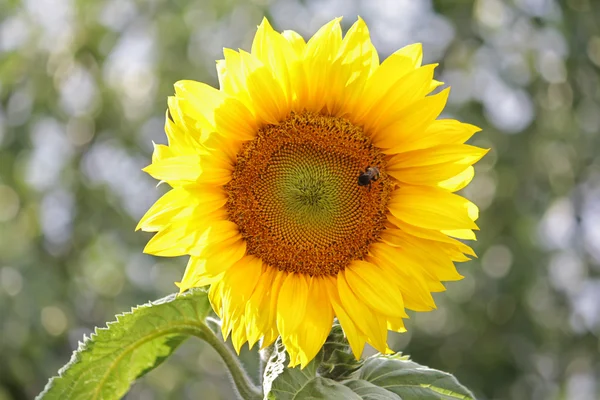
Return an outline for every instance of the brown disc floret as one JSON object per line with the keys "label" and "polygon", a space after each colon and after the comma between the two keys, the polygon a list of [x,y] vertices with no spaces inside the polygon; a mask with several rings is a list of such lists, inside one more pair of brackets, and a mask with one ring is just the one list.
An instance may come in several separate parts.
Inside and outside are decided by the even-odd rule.
{"label": "brown disc floret", "polygon": [[[276,125],[268,125],[260,129],[255,139],[245,144],[238,154],[231,182],[225,186],[229,196],[227,207],[230,219],[237,224],[247,244],[247,252],[260,258],[267,264],[287,272],[297,272],[314,276],[335,275],[353,260],[362,259],[366,256],[369,244],[377,240],[385,222],[386,207],[391,189],[391,182],[385,172],[385,156],[372,144],[370,139],[362,130],[345,119],[308,112],[290,114],[288,119]],[[368,166],[377,166],[381,177],[367,186],[358,185],[358,177]]]}

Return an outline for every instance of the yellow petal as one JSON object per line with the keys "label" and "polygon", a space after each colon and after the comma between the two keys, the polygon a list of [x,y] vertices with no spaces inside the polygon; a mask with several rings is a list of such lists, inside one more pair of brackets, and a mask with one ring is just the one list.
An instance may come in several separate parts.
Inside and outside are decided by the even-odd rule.
{"label": "yellow petal", "polygon": [[[379,65],[375,65],[366,84],[365,91],[363,95],[363,100],[367,99],[376,100],[400,79],[420,65],[420,60],[417,66],[416,60],[412,58],[416,55],[412,53],[416,50],[420,50],[421,46],[418,44],[405,47],[406,51],[400,50],[390,56]],[[373,105],[363,101],[354,113],[357,115],[363,115]]]}
{"label": "yellow petal", "polygon": [[366,337],[357,327],[355,323],[346,311],[342,305],[338,291],[337,284],[337,277],[327,277],[323,280],[329,299],[346,337],[351,347],[353,354],[357,360],[360,358],[366,343]]}
{"label": "yellow petal", "polygon": [[206,130],[202,131],[199,126],[197,121],[184,113],[181,107],[181,99],[179,99],[175,96],[169,96],[167,101],[168,105],[168,112],[167,116],[172,120],[174,124],[183,134],[191,137],[198,142],[201,143],[211,134],[210,130]]}
{"label": "yellow petal", "polygon": [[441,86],[444,85],[444,82],[438,81],[434,79],[435,80],[432,80],[429,88],[429,92],[428,93],[432,92],[432,91]]}
{"label": "yellow petal", "polygon": [[458,174],[453,177],[438,183],[438,186],[451,192],[455,192],[460,190],[467,186],[471,182],[474,177],[475,172],[473,167],[469,166],[462,172]]}
{"label": "yellow petal", "polygon": [[366,110],[364,115],[358,117],[360,121],[363,121],[367,131],[376,131],[381,127],[386,127],[403,117],[405,109],[419,100],[424,98],[427,93],[429,93],[430,84],[433,78],[433,72],[437,64],[423,66],[410,72],[398,79],[388,77],[394,83],[383,87],[373,88],[368,85],[374,82],[369,82],[365,91],[363,104]]}
{"label": "yellow petal", "polygon": [[302,57],[306,46],[306,42],[304,40],[301,35],[294,31],[290,30],[286,30],[282,32],[282,36],[291,46],[295,53],[297,57]]}
{"label": "yellow petal", "polygon": [[263,343],[261,348],[268,346],[279,336],[276,323],[277,320],[279,295],[282,289],[282,285],[287,274],[279,270],[275,270],[273,280],[267,294],[268,300],[265,310],[264,308],[259,311],[265,315],[264,321],[266,324],[264,331]]}
{"label": "yellow petal", "polygon": [[374,264],[379,265],[393,283],[398,286],[402,294],[404,305],[406,308],[417,311],[430,311],[436,307],[430,292],[429,281],[423,274],[421,269],[418,264],[400,249],[389,245],[385,243],[375,243],[370,246],[370,255],[366,260]]}
{"label": "yellow petal", "polygon": [[169,257],[189,254],[197,256],[209,244],[214,243],[215,239],[222,240],[228,239],[238,234],[237,225],[225,219],[227,215],[226,209],[222,208],[208,214],[198,207],[189,207],[183,209],[181,212],[171,219],[168,225],[157,233],[148,243],[144,249],[144,252],[155,255]]}
{"label": "yellow petal", "polygon": [[202,184],[184,186],[183,189],[190,193],[190,196],[194,197],[194,202],[198,204],[201,208],[200,212],[209,213],[214,211],[224,206],[228,199],[226,192],[222,187],[218,186]]}
{"label": "yellow petal", "polygon": [[222,280],[218,280],[209,287],[208,297],[212,307],[216,314],[221,318],[223,318],[222,305],[222,292],[223,284]]}
{"label": "yellow petal", "polygon": [[409,234],[423,239],[446,243],[455,247],[458,251],[471,256],[476,257],[475,252],[467,245],[459,241],[448,236],[440,231],[416,227],[416,226],[408,224],[388,214],[388,220],[391,221],[394,226]]}
{"label": "yellow petal", "polygon": [[477,240],[475,234],[472,230],[468,229],[456,229],[454,230],[442,230],[441,232],[449,236],[451,236],[459,239],[470,240]]}
{"label": "yellow petal", "polygon": [[241,259],[246,253],[246,241],[237,236],[236,237],[211,244],[208,249],[199,254],[206,260],[205,268],[207,273],[214,276],[224,272]]}
{"label": "yellow petal", "polygon": [[401,294],[397,287],[390,284],[380,267],[368,262],[359,260],[354,260],[349,267],[345,268],[344,273],[349,286],[360,300],[379,313],[387,316],[398,317],[408,317],[405,312]]}
{"label": "yellow petal", "polygon": [[264,18],[253,40],[251,54],[255,56],[266,66],[267,66],[280,83],[284,92],[287,104],[291,104],[293,97],[293,92],[290,74],[290,67],[287,65],[296,62],[299,57],[290,43],[280,34],[274,31],[266,18]]}
{"label": "yellow petal", "polygon": [[379,320],[372,309],[364,304],[354,293],[350,288],[344,274],[339,274],[337,279],[339,296],[342,305],[354,323],[369,340],[377,350],[384,352],[387,347],[386,339],[387,337],[386,326],[380,326]]}
{"label": "yellow petal", "polygon": [[305,276],[301,274],[289,273],[285,279],[281,287],[277,304],[277,328],[280,334],[283,338],[295,331],[304,318],[306,310],[308,293],[308,285]]}
{"label": "yellow petal", "polygon": [[241,149],[243,142],[237,138],[226,137],[218,134],[216,134],[209,137],[203,144],[203,148],[204,152],[209,154],[215,158],[220,159],[215,165],[221,168],[229,170],[237,163],[237,155]]}
{"label": "yellow petal", "polygon": [[481,130],[479,127],[454,120],[446,119],[440,119],[432,122],[424,131],[421,135],[406,136],[403,138],[398,138],[399,140],[397,147],[401,147],[403,152],[426,148],[444,144],[458,144],[466,142],[472,136],[477,132]]}
{"label": "yellow petal", "polygon": [[279,291],[280,282],[276,278],[275,269],[263,265],[262,271],[253,293],[245,306],[245,318],[247,325],[247,337],[251,348],[265,332],[268,332],[273,324],[275,314],[270,315],[269,308],[271,293],[274,293],[276,298]]}
{"label": "yellow petal", "polygon": [[206,273],[205,266],[205,260],[197,257],[190,257],[183,277],[181,282],[174,282],[179,288],[181,293],[194,287],[201,287],[212,284],[221,278],[221,275],[213,276]]}
{"label": "yellow petal", "polygon": [[166,226],[169,222],[172,219],[185,208],[194,206],[197,202],[195,198],[191,196],[189,192],[181,188],[174,188],[165,194],[155,202],[153,206],[149,209],[141,219],[136,227],[136,231],[140,229],[147,232],[157,231]]}
{"label": "yellow petal", "polygon": [[231,49],[224,48],[223,52],[224,56],[224,60],[217,61],[217,66],[219,77],[220,89],[229,95],[236,98],[242,102],[249,110],[253,110],[249,95],[246,90],[246,74],[242,66],[241,54]]}
{"label": "yellow petal", "polygon": [[230,164],[226,162],[214,152],[201,157],[200,161],[201,175],[195,180],[205,185],[215,185],[219,186],[227,184],[232,178],[232,170],[233,168]]}
{"label": "yellow petal", "polygon": [[417,101],[402,111],[402,115],[394,122],[388,126],[384,126],[380,123],[377,130],[373,131],[373,143],[377,146],[385,149],[385,154],[395,154],[404,151],[403,143],[411,139],[420,135],[440,114],[445,106],[449,93],[449,87],[437,94],[429,96]]}
{"label": "yellow petal", "polygon": [[393,55],[398,55],[403,56],[409,58],[412,62],[412,68],[417,68],[421,65],[423,56],[422,45],[421,43],[415,43],[406,46],[400,49],[393,53]]}
{"label": "yellow petal", "polygon": [[[378,313],[373,310],[373,314],[372,315],[374,320],[377,321],[377,324],[382,331],[385,332],[385,336],[387,337],[387,317]],[[367,343],[377,350],[383,354],[389,354],[389,348],[387,344],[383,347],[378,348],[378,343],[367,336]]]}
{"label": "yellow petal", "polygon": [[262,273],[262,260],[252,255],[247,255],[241,259],[226,271],[223,277],[225,289],[224,290],[224,298],[228,303],[226,306],[230,315],[236,316],[242,313],[245,309],[246,303],[254,291],[256,285]]}
{"label": "yellow petal", "polygon": [[388,204],[389,211],[397,218],[409,224],[424,228],[441,230],[462,229],[478,229],[477,225],[473,222],[469,215],[469,211],[472,207],[471,202],[464,198],[441,189],[431,187],[403,186],[393,192],[390,200]]}
{"label": "yellow petal", "polygon": [[278,332],[277,332],[276,328],[272,327],[266,331],[266,332],[263,337],[262,344],[261,342],[260,350],[262,350],[272,345],[279,336]]}
{"label": "yellow petal", "polygon": [[395,168],[403,168],[424,166],[437,164],[456,163],[463,165],[472,165],[482,158],[490,150],[463,144],[449,144],[447,145],[442,145],[429,148],[406,152],[391,157],[389,163]]}
{"label": "yellow petal", "polygon": [[386,89],[393,85],[403,77],[420,66],[422,58],[422,48],[421,44],[412,44],[397,51],[384,60],[378,68],[374,72],[368,83],[368,90],[369,94],[373,94],[378,89]]}
{"label": "yellow petal", "polygon": [[171,184],[183,184],[196,181],[199,177],[202,171],[199,156],[179,156],[158,160],[142,170],[146,172],[154,178],[158,180],[165,181]]}
{"label": "yellow petal", "polygon": [[214,110],[224,102],[226,94],[204,83],[188,80],[183,80],[175,83],[174,85],[179,107],[184,114],[192,118],[196,121],[196,127],[201,130],[209,133],[215,131]]}
{"label": "yellow petal", "polygon": [[330,76],[329,83],[331,91],[326,103],[326,108],[331,115],[342,116],[351,116],[355,114],[354,109],[364,102],[362,94],[364,85],[371,74],[379,65],[379,60],[377,52],[371,42],[368,28],[362,19],[358,18],[343,38],[333,69],[334,73]]}
{"label": "yellow petal", "polygon": [[291,347],[297,350],[296,362],[291,365],[295,365],[299,364],[303,368],[314,358],[321,348],[329,334],[333,320],[333,310],[328,298],[323,278],[314,277],[310,279],[307,300],[306,311],[302,322],[291,336],[290,340],[284,343],[289,353]]}
{"label": "yellow petal", "polygon": [[463,276],[458,273],[452,261],[446,252],[442,248],[443,244],[432,241],[423,240],[398,229],[386,229],[382,234],[382,241],[390,244],[399,247],[406,257],[412,258],[422,271],[423,275],[427,275],[435,281],[451,281],[463,279]]}
{"label": "yellow petal", "polygon": [[189,254],[190,249],[193,247],[197,239],[200,235],[200,232],[191,229],[185,224],[171,224],[154,235],[146,245],[144,249],[144,253],[156,255],[156,256],[171,257],[179,256]]}
{"label": "yellow petal", "polygon": [[239,320],[234,323],[234,327],[232,335],[232,342],[234,349],[239,356],[242,345],[247,341],[244,316],[242,315]]}
{"label": "yellow petal", "polygon": [[351,65],[355,70],[357,76],[366,73],[366,77],[372,74],[379,66],[379,58],[376,50],[371,42],[368,28],[363,19],[358,17],[357,21],[353,24],[347,32],[341,44],[338,56],[342,61],[342,65]]}
{"label": "yellow petal", "polygon": [[155,163],[165,159],[171,158],[180,155],[173,151],[173,149],[168,146],[160,144],[157,144],[153,142],[153,146],[152,163]]}
{"label": "yellow petal", "polygon": [[406,329],[402,318],[393,318],[387,317],[387,328],[392,331],[401,333],[406,332]]}
{"label": "yellow petal", "polygon": [[395,155],[390,158],[386,167],[386,172],[401,182],[417,185],[436,185],[461,173],[469,166],[475,163],[485,155],[488,150],[468,145],[459,144],[455,145],[446,145],[407,152]]}
{"label": "yellow petal", "polygon": [[226,337],[231,329],[231,324],[239,319],[244,314],[247,301],[249,300],[259,280],[262,270],[262,260],[253,256],[245,256],[231,266],[223,275],[222,308],[227,321],[223,320],[222,330],[223,336]]}
{"label": "yellow petal", "polygon": [[332,69],[332,57],[338,53],[342,40],[342,36],[340,24],[340,18],[336,18],[319,29],[311,39],[307,42],[304,54],[304,59],[303,66],[307,79],[303,82],[299,82],[295,89],[299,99],[299,103],[297,107],[304,108],[311,111],[319,112],[323,109],[331,92],[330,81],[333,77],[333,74],[339,72]]}
{"label": "yellow petal", "polygon": [[342,35],[340,23],[341,18],[336,18],[321,27],[308,41],[304,53],[304,57],[306,60],[323,58],[325,60],[330,59],[332,55],[337,54],[342,41]]}
{"label": "yellow petal", "polygon": [[189,81],[178,81],[175,85],[177,97],[179,98],[179,107],[188,115],[196,120],[198,129],[209,132],[215,131],[224,136],[238,138],[242,140],[251,140],[255,135],[257,126],[251,112],[239,101],[223,92],[203,83],[187,80]]}
{"label": "yellow petal", "polygon": [[255,115],[259,122],[266,123],[277,124],[287,116],[290,110],[291,104],[287,102],[282,85],[273,75],[271,71],[259,60],[251,54],[243,51],[240,51],[242,63],[246,77],[246,81],[247,89],[251,99]]}
{"label": "yellow petal", "polygon": [[193,134],[192,134],[184,127],[179,126],[171,119],[169,110],[167,111],[165,121],[165,132],[168,140],[170,151],[175,155],[192,155],[197,154],[200,148],[200,143]]}

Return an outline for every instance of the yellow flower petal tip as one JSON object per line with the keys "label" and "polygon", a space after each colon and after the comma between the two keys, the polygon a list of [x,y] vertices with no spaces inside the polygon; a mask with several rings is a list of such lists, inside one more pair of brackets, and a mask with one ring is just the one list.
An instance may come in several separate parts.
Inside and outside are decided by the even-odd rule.
{"label": "yellow flower petal tip", "polygon": [[155,144],[151,164],[142,170],[172,187],[141,219],[136,229],[156,233],[143,252],[168,257],[186,255],[191,257],[181,282],[175,283],[182,291],[210,284],[209,297],[212,307],[223,321],[223,336],[230,335],[237,353],[244,344],[268,346],[280,335],[290,357],[290,365],[304,367],[315,357],[329,334],[334,317],[338,319],[357,359],[367,342],[386,354],[392,352],[387,343],[387,331],[405,332],[406,310],[429,311],[436,308],[431,293],[445,291],[441,282],[463,279],[453,265],[475,255],[472,249],[458,239],[475,240],[479,211],[474,204],[455,193],[474,179],[473,164],[488,152],[464,143],[480,128],[454,120],[439,119],[448,98],[449,88],[433,93],[442,83],[434,79],[435,64],[422,66],[423,48],[419,42],[402,48],[380,63],[365,22],[360,16],[344,37],[338,18],[331,20],[306,41],[295,31],[276,32],[265,17],[260,23],[250,52],[224,49],[224,59],[217,61],[219,88],[185,80],[175,83],[175,95],[169,97],[165,123],[168,145]]}

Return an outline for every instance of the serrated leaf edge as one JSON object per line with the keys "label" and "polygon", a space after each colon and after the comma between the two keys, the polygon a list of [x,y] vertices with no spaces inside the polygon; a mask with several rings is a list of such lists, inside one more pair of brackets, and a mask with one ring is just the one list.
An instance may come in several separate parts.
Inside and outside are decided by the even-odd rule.
{"label": "serrated leaf edge", "polygon": [[[179,298],[189,297],[198,292],[207,292],[203,289],[195,289],[182,294],[171,294],[160,299],[132,307],[130,311],[126,311],[116,315],[114,321],[107,322],[105,327],[95,327],[94,332],[86,337],[84,334],[84,340],[78,342],[78,347],[73,352],[69,361],[64,366],[60,368],[56,376],[51,377],[41,393],[34,400],[43,400],[44,397],[53,386],[56,380],[64,378],[63,374],[73,365],[77,363],[82,352],[88,349],[93,340],[103,331],[109,331],[112,325],[117,324],[125,317],[132,315],[138,310],[169,303]],[[118,360],[121,360],[124,355],[129,353],[130,348],[136,349],[140,345],[161,336],[168,335],[172,329],[176,333],[186,333],[180,329],[173,329],[181,325],[193,328],[199,328],[201,332],[206,325],[195,323],[188,323],[170,324],[169,328],[163,330],[158,334],[149,335],[131,343],[120,353],[99,381],[93,395],[92,400],[97,400],[100,388],[104,387],[104,383],[112,370],[114,370],[114,366],[119,364]],[[85,376],[82,374],[74,380],[73,384],[68,387],[73,387]],[[194,333],[198,333],[198,329],[193,329]],[[65,394],[64,389],[60,394]]]}

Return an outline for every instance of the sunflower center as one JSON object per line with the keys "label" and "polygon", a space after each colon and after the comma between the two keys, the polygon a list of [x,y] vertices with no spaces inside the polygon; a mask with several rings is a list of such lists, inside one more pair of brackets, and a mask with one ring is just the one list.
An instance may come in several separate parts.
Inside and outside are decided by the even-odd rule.
{"label": "sunflower center", "polygon": [[[306,112],[297,114],[292,113],[288,119],[277,125],[268,125],[262,128],[255,139],[245,144],[239,153],[231,182],[226,186],[229,196],[227,207],[230,219],[237,224],[247,244],[247,252],[260,258],[269,265],[288,272],[297,272],[314,276],[335,275],[353,260],[365,258],[369,244],[378,239],[385,222],[386,206],[392,185],[385,173],[384,155],[375,147],[362,129],[341,118]],[[358,178],[369,166],[379,168],[380,178],[367,185],[359,185]]]}

